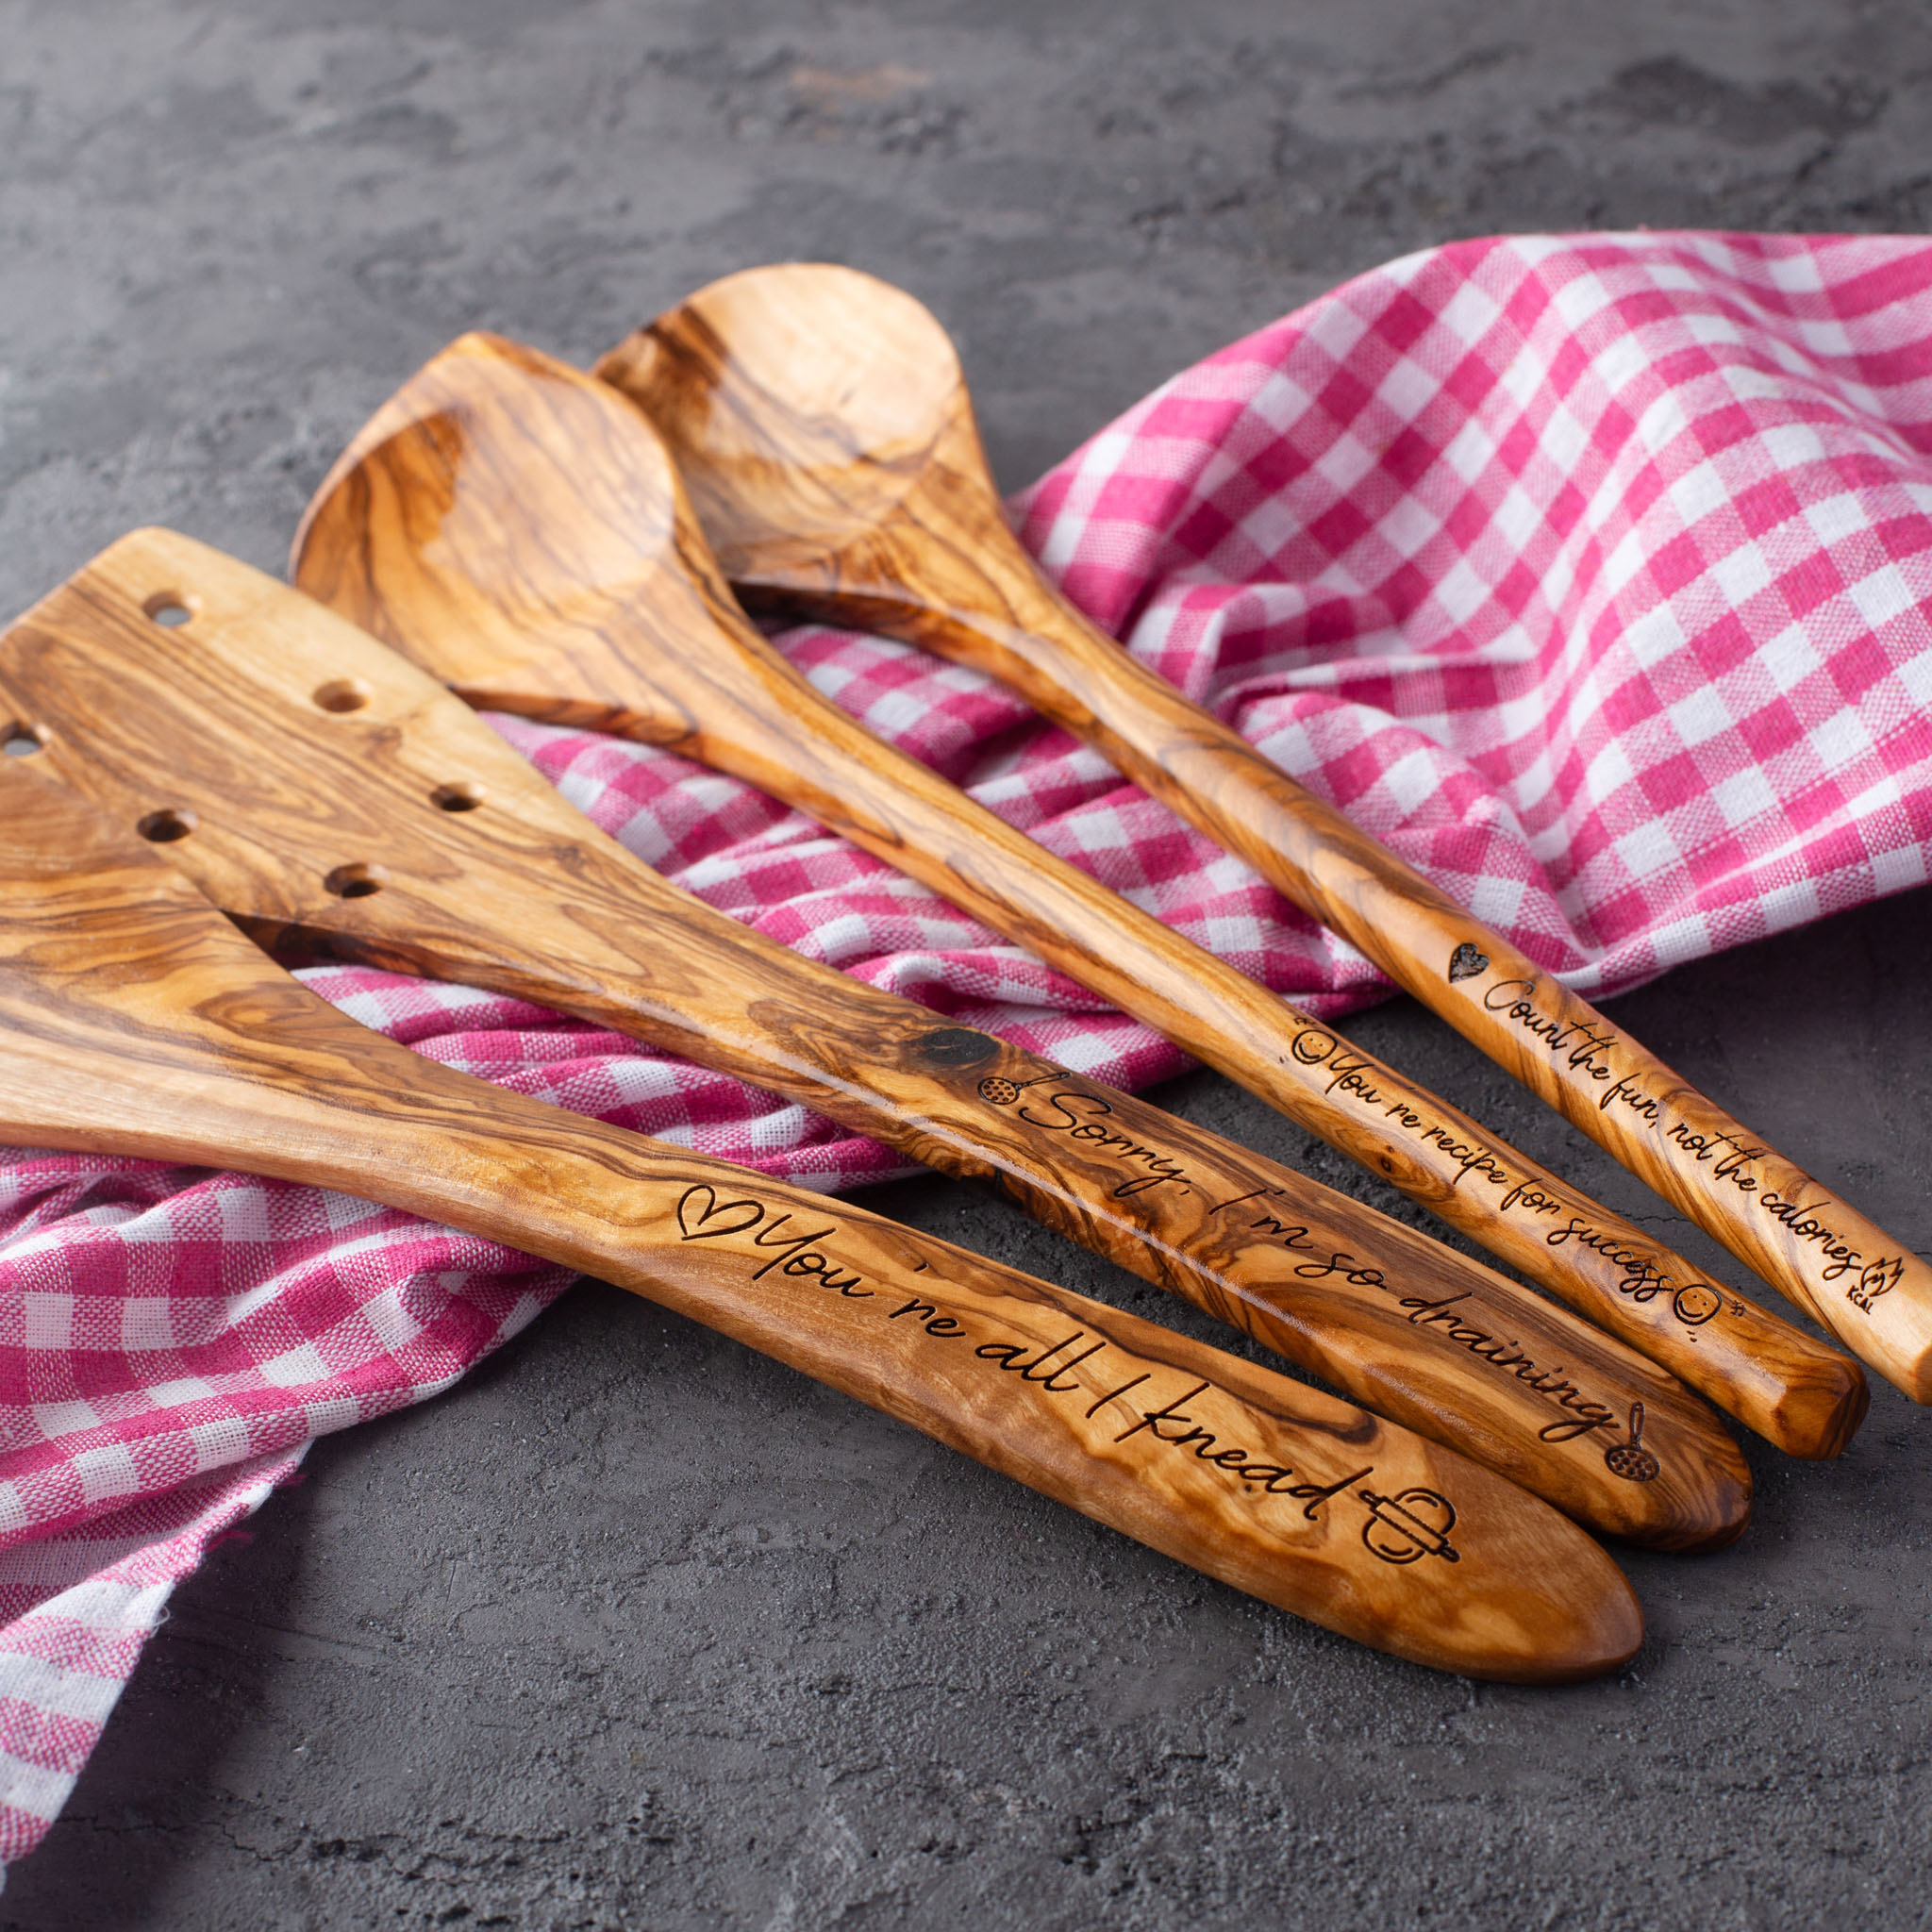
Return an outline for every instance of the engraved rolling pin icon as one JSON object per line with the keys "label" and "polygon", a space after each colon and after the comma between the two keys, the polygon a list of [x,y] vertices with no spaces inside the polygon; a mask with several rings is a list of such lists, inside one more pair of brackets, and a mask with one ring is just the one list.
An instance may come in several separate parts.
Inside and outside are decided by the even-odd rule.
{"label": "engraved rolling pin icon", "polygon": [[1454,1562],[1460,1558],[1447,1539],[1457,1518],[1453,1504],[1434,1491],[1412,1486],[1391,1496],[1375,1494],[1365,1489],[1357,1492],[1373,1513],[1363,1531],[1364,1541],[1378,1558],[1395,1564],[1409,1564],[1430,1555]]}
{"label": "engraved rolling pin icon", "polygon": [[958,359],[939,323],[910,295],[848,269],[797,263],[748,271],[714,283],[619,344],[597,373],[630,394],[671,441],[705,528],[727,575],[752,607],[848,623],[908,640],[998,677],[1346,940],[1917,1401],[1932,1400],[1932,1269],[1690,1086],[1506,940],[1104,635],[1045,579],[1008,529],[988,474]]}
{"label": "engraved rolling pin icon", "polygon": [[1430,1094],[1007,824],[924,766],[881,742],[804,680],[749,625],[716,572],[659,441],[615,391],[532,350],[473,335],[432,360],[365,426],[316,495],[295,543],[294,575],[303,588],[445,680],[473,704],[626,732],[724,770],[780,797],[924,883],[1268,1100],[1794,1454],[1836,1454],[1863,1415],[1867,1395],[1856,1365],[1733,1294],[1700,1330],[1677,1319],[1674,1291],[1707,1283],[1689,1264]]}
{"label": "engraved rolling pin icon", "polygon": [[[957,1175],[995,1178],[1036,1216],[1266,1342],[1372,1407],[1485,1461],[1599,1530],[1661,1548],[1711,1548],[1743,1527],[1751,1484],[1737,1444],[1665,1372],[1509,1280],[1316,1183],[1030,1054],[798,956],[680,891],[599,832],[458,699],[394,652],[264,574],[174,533],[148,529],[114,543],[0,637],[0,703],[43,728],[45,761],[192,879],[206,897],[259,940],[451,979],[559,1008],[752,1080]],[[1668,1467],[1641,1489],[1617,1476],[1599,1453],[1635,1400],[1648,1405]]]}
{"label": "engraved rolling pin icon", "polygon": [[[1524,1682],[1567,1682],[1618,1668],[1640,1643],[1641,1618],[1625,1580],[1586,1533],[1502,1478],[1353,1407],[854,1208],[589,1120],[423,1059],[339,1014],[268,961],[150,847],[33,770],[31,721],[17,721],[0,786],[0,1141],[227,1166],[341,1190],[498,1240],[620,1284],[767,1353],[1215,1577],[1356,1639],[1447,1671]],[[1453,1531],[1421,1561],[1383,1536],[1382,1491],[1438,1493],[1455,1509]]]}

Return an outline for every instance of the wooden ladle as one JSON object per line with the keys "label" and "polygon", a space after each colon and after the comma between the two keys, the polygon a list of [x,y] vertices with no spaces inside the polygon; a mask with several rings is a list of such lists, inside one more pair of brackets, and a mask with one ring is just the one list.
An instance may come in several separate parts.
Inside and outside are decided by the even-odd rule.
{"label": "wooden ladle", "polygon": [[[993,1177],[1040,1218],[1241,1327],[1396,1418],[1490,1462],[1595,1527],[1660,1547],[1708,1548],[1738,1534],[1749,1507],[1749,1471],[1716,1418],[1661,1370],[1559,1307],[1383,1216],[1132,1099],[792,953],[678,891],[594,828],[458,698],[419,669],[298,592],[185,538],[142,530],[114,544],[0,637],[0,719],[29,734],[44,762],[152,845],[255,937],[457,980],[561,1008],[758,1082],[956,1174]],[[1641,1408],[1646,1419],[1641,1461],[1622,1458]]]}
{"label": "wooden ladle", "polygon": [[917,878],[1236,1079],[1786,1446],[1815,1455],[1840,1438],[1837,1396],[1809,1413],[1829,1421],[1792,1429],[1779,1389],[1846,1387],[1843,1363],[1698,1271],[1428,1092],[1024,837],[919,763],[875,739],[802,678],[749,625],[717,574],[658,438],[614,391],[531,349],[472,335],[433,359],[362,430],[313,500],[294,549],[301,587],[410,657],[475,704],[626,732],[728,771],[780,797]]}
{"label": "wooden ladle", "polygon": [[1350,942],[1916,1400],[1932,1400],[1932,1268],[1727,1114],[1510,943],[1099,631],[1046,581],[1008,531],[988,475],[959,363],[940,324],[910,295],[843,267],[794,263],[748,271],[713,283],[609,352],[596,371],[645,410],[671,444],[724,572],[750,606],[858,625],[914,641],[998,677]]}
{"label": "wooden ladle", "polygon": [[868,1213],[515,1094],[422,1058],[341,1016],[269,962],[176,873],[74,794],[8,758],[0,772],[0,1129],[5,1141],[231,1167],[333,1188],[449,1224],[616,1282],[774,1357],[1217,1578],[1360,1641],[1457,1674],[1527,1682],[1564,1682],[1615,1669],[1638,1648],[1641,1616],[1623,1576],[1584,1532],[1502,1478],[1347,1404]]}

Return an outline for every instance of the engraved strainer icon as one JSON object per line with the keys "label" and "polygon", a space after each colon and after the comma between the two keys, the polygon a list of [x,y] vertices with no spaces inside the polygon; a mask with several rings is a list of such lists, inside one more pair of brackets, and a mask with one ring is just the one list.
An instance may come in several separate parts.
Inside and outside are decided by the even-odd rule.
{"label": "engraved strainer icon", "polygon": [[1660,1465],[1655,1455],[1641,1446],[1645,1411],[1641,1401],[1631,1406],[1629,1441],[1611,1446],[1605,1455],[1606,1466],[1617,1476],[1635,1482],[1650,1482],[1660,1474]]}

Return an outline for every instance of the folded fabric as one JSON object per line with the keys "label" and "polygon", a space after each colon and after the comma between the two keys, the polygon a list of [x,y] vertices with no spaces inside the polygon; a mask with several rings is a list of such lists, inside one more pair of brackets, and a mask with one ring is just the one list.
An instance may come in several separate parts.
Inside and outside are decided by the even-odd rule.
{"label": "folded fabric", "polygon": [[[1932,821],[1932,246],[1919,240],[1665,234],[1486,240],[1422,253],[1364,276],[1176,377],[1056,469],[1017,504],[1022,537],[1077,601],[1141,657],[1582,991],[1611,993],[1684,960],[1925,879]],[[57,1814],[175,1581],[295,1467],[308,1440],[440,1391],[563,1291],[559,1270],[401,1214],[288,1184],[42,1152],[0,1157],[0,1860],[22,1856]],[[1174,1049],[912,884],[741,785],[645,747],[500,718],[496,725],[595,821],[685,888],[801,951],[1120,1085],[1141,1086],[1186,1064]],[[779,641],[823,690],[1012,822],[1281,992],[1332,1016],[1386,992],[1378,974],[1081,747],[976,675],[881,640],[808,627]],[[511,1088],[831,1191],[902,1171],[886,1151],[733,1082],[525,1005],[370,971],[308,972],[317,992],[418,1050]]]}

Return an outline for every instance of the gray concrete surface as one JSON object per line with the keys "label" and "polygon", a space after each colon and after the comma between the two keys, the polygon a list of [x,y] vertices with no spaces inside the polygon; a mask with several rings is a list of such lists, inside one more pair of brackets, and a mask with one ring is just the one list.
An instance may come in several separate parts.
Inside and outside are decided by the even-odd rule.
{"label": "gray concrete surface", "polygon": [[[587,1284],[452,1397],[321,1446],[307,1475],[182,1591],[63,1821],[0,1896],[5,1927],[1096,1928],[1896,1927],[1922,1924],[1931,1837],[1932,1422],[1886,1391],[1841,1464],[1807,1468],[1757,1454],[1759,1516],[1742,1546],[1701,1562],[1629,1557],[1652,1637],[1620,1680],[1551,1694],[1473,1688],[1365,1653],[1200,1580],[800,1378],[605,1288]],[[1003,480],[1019,484],[1171,370],[1375,260],[1440,238],[1557,224],[1922,228],[1932,202],[1932,20],[1911,0],[1636,0],[1589,8],[1565,0],[0,0],[0,601],[18,608],[128,525],[158,518],[273,567],[329,457],[397,380],[459,328],[485,324],[583,359],[687,289],[738,265],[797,255],[844,259],[908,284],[958,332]],[[1617,1017],[1921,1251],[1932,1249],[1932,899],[1922,893],[1690,970],[1620,1003]],[[1651,1198],[1425,1016],[1398,1002],[1357,1022],[1357,1036],[1622,1207],[1656,1215]],[[960,1186],[882,1190],[874,1206],[1199,1331],[1205,1325]],[[1221,1081],[1191,1077],[1170,1102],[1340,1181],[1334,1160]]]}

